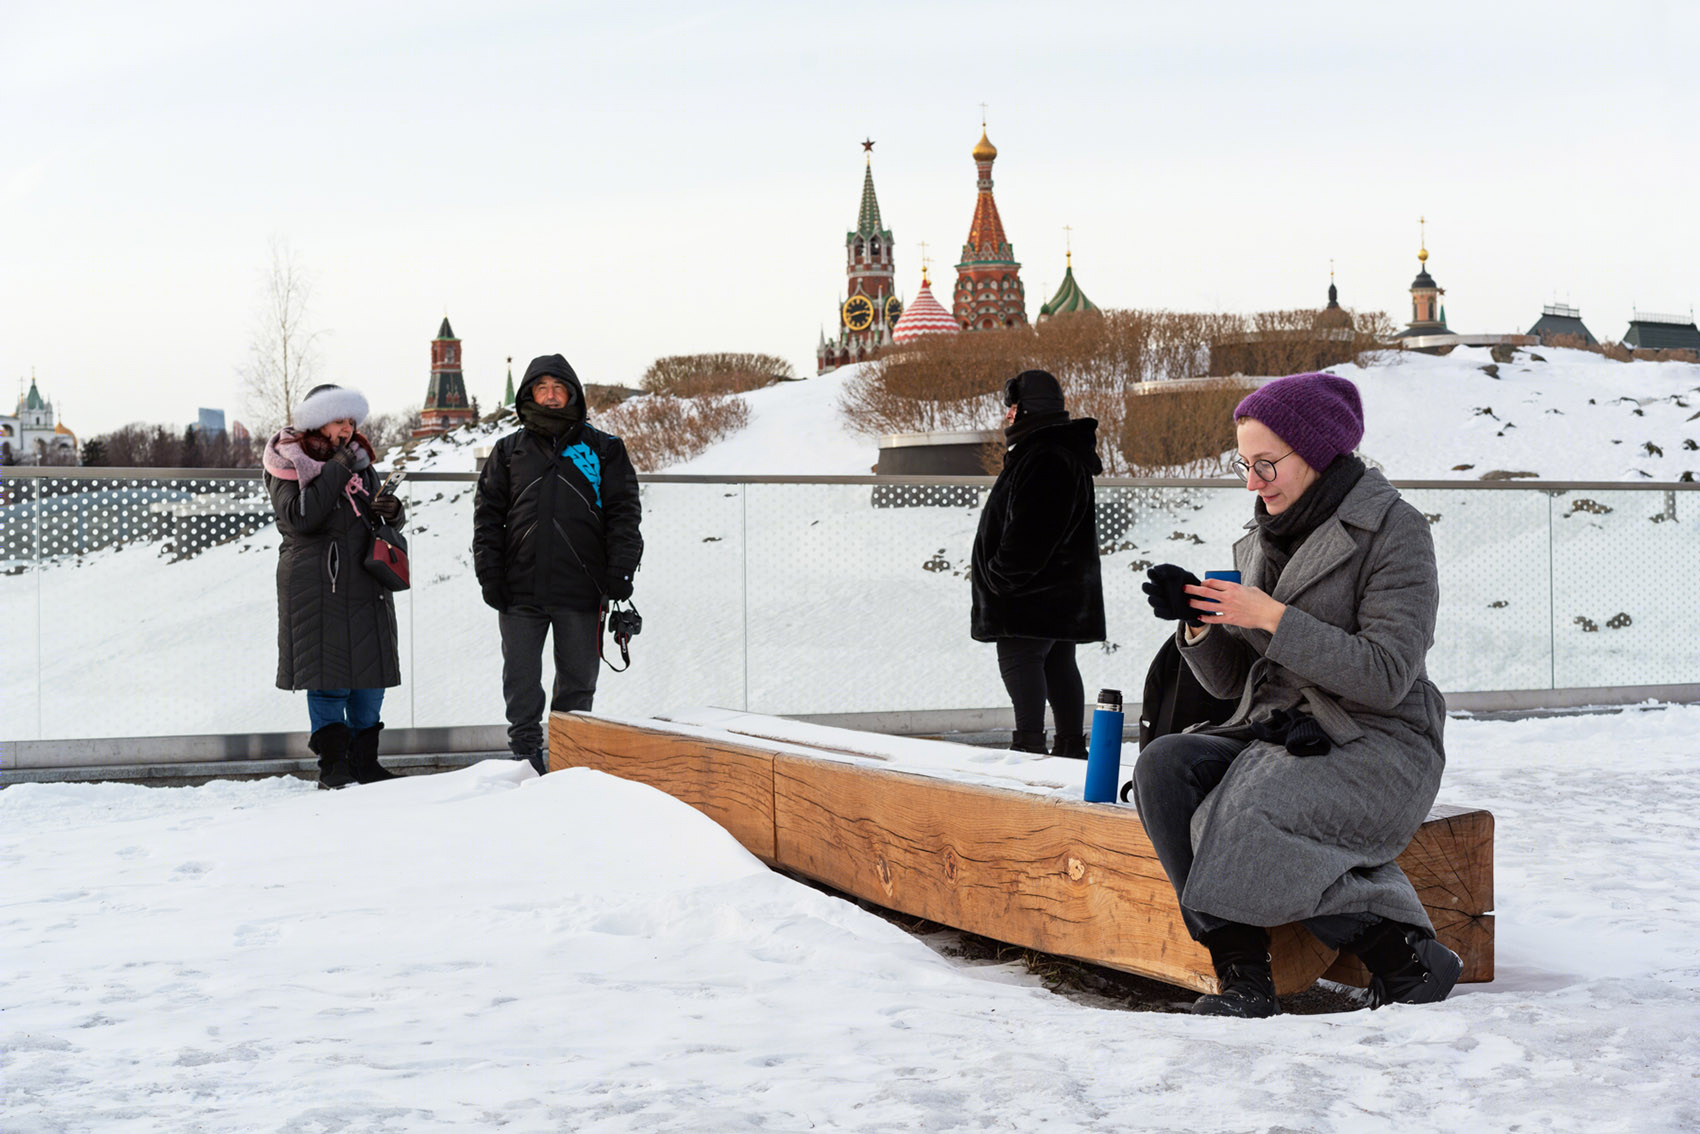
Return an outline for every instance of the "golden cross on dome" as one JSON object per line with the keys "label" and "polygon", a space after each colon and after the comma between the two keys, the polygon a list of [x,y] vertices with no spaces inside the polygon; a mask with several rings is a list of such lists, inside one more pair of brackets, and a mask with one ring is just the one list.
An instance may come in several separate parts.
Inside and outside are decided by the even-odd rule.
{"label": "golden cross on dome", "polygon": [[1067,264],[1071,266],[1072,260],[1071,243],[1072,225],[1064,225],[1065,237],[1065,256]]}
{"label": "golden cross on dome", "polygon": [[987,105],[984,101],[979,104],[982,111],[982,125],[984,130],[986,125],[987,109]]}

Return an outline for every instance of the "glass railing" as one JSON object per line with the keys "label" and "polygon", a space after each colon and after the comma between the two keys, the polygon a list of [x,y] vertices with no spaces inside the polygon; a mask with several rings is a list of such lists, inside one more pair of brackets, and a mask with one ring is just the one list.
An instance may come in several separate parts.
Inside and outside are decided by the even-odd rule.
{"label": "glass railing", "polygon": [[[596,707],[609,713],[653,715],[700,704],[786,715],[964,712],[1007,706],[992,646],[969,639],[969,555],[989,480],[944,478],[720,479],[652,476],[642,482],[646,550],[634,597],[645,618],[628,673],[602,672]],[[275,689],[277,532],[257,473],[5,469],[0,491],[0,741],[303,731],[304,696]],[[1700,496],[1694,486],[1426,484],[1402,485],[1404,496],[1430,519],[1440,564],[1443,602],[1429,672],[1448,693],[1670,686],[1700,683]],[[415,586],[397,597],[404,684],[388,694],[384,717],[393,728],[501,724],[500,653],[494,614],[482,604],[470,558],[473,476],[418,473],[405,482]],[[1087,689],[1113,685],[1136,700],[1150,659],[1170,627],[1152,620],[1139,588],[1147,565],[1169,561],[1201,572],[1228,566],[1251,512],[1248,495],[1234,482],[1105,481],[1097,493],[1109,640],[1078,651]]]}

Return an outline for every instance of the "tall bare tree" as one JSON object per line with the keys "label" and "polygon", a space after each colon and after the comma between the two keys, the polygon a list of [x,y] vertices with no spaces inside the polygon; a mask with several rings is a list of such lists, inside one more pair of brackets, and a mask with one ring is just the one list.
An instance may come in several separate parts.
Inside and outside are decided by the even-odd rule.
{"label": "tall bare tree", "polygon": [[270,257],[250,343],[250,357],[242,372],[247,408],[257,427],[256,434],[265,437],[287,423],[290,411],[315,384],[320,360],[316,344],[324,332],[311,328],[309,314],[314,280],[287,239],[274,236],[270,242]]}

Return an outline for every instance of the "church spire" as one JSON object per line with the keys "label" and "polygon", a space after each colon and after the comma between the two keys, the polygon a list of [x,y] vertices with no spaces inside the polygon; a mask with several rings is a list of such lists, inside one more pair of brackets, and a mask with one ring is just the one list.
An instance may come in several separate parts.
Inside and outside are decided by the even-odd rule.
{"label": "church spire", "polygon": [[1020,264],[1013,259],[1013,249],[1005,233],[993,194],[992,166],[999,152],[989,139],[983,122],[982,136],[971,152],[977,171],[977,198],[968,238],[964,244],[953,301],[953,314],[966,331],[1027,324],[1024,289],[1019,277]]}

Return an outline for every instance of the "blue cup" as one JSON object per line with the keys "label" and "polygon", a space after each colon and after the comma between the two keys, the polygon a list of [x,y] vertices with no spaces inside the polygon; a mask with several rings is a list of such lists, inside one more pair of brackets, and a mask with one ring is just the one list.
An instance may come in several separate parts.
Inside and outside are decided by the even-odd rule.
{"label": "blue cup", "polygon": [[[1218,579],[1236,583],[1241,583],[1241,573],[1237,570],[1218,570],[1216,571],[1207,571],[1204,576],[1205,579]],[[1200,597],[1198,601],[1212,604],[1216,604],[1218,600]]]}

